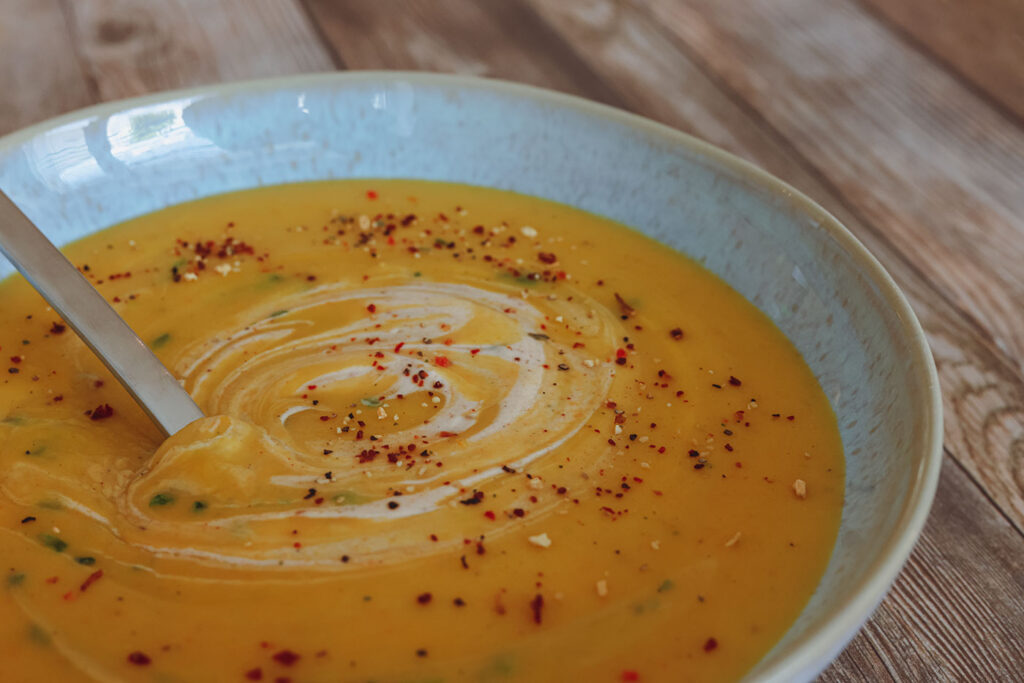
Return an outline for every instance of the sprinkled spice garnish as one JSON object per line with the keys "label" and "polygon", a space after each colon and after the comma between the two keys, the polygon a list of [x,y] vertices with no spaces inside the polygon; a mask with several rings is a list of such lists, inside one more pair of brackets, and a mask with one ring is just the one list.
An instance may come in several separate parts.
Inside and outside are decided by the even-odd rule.
{"label": "sprinkled spice garnish", "polygon": [[705,652],[711,652],[718,648],[718,643],[716,639],[710,636],[704,643],[703,648]]}
{"label": "sprinkled spice garnish", "polygon": [[286,649],[275,653],[272,657],[275,661],[284,666],[292,666],[300,659],[300,655],[292,651]]}
{"label": "sprinkled spice garnish", "polygon": [[90,566],[95,564],[95,558],[90,556],[82,556],[80,557],[76,557],[75,560],[77,563],[86,566]]}
{"label": "sprinkled spice garnish", "polygon": [[150,657],[141,651],[133,651],[127,657],[127,661],[132,664],[139,666],[148,666],[151,662]]}
{"label": "sprinkled spice garnish", "polygon": [[263,673],[261,668],[257,667],[245,672],[245,679],[253,681],[260,681],[263,677]]}
{"label": "sprinkled spice garnish", "polygon": [[474,491],[473,496],[469,498],[458,501],[463,505],[475,505],[481,503],[483,499],[484,495],[482,491]]}
{"label": "sprinkled spice garnish", "polygon": [[425,649],[421,648],[416,650],[416,655],[419,657],[423,658],[428,656],[428,651]]}
{"label": "sprinkled spice garnish", "polygon": [[672,339],[678,341],[684,339],[684,333],[682,329],[677,327],[672,329],[669,333]]}
{"label": "sprinkled spice garnish", "polygon": [[390,501],[387,503],[387,507],[392,510],[396,509],[399,507],[399,503],[396,501]]}
{"label": "sprinkled spice garnish", "polygon": [[92,410],[90,414],[90,420],[97,421],[111,417],[114,413],[113,408],[108,404],[101,404],[101,405]]}
{"label": "sprinkled spice garnish", "polygon": [[556,262],[557,258],[555,254],[551,253],[539,252],[537,255],[539,261],[546,264],[552,264]]}
{"label": "sprinkled spice garnish", "polygon": [[66,330],[66,325],[58,322],[54,322],[51,327],[49,331],[50,333],[55,335],[64,333]]}
{"label": "sprinkled spice garnish", "polygon": [[619,306],[622,316],[621,314],[622,319],[626,319],[635,315],[635,309],[624,300],[618,292],[614,292],[614,296]]}
{"label": "sprinkled spice garnish", "polygon": [[422,605],[429,604],[432,600],[432,594],[429,592],[425,592],[418,595],[417,598],[417,602]]}
{"label": "sprinkled spice garnish", "polygon": [[87,577],[80,587],[80,591],[84,592],[96,581],[103,577],[104,571],[101,569],[94,572]]}
{"label": "sprinkled spice garnish", "polygon": [[534,339],[543,341],[544,340],[548,340],[551,338],[547,335],[542,333],[528,333],[528,337],[529,336]]}
{"label": "sprinkled spice garnish", "polygon": [[36,517],[32,516],[28,516],[21,519],[21,524],[23,524],[30,523],[36,521]]}
{"label": "sprinkled spice garnish", "polygon": [[731,386],[741,386],[742,384],[741,380],[738,379],[734,376],[730,376],[728,381]]}
{"label": "sprinkled spice garnish", "polygon": [[533,621],[537,624],[541,624],[543,616],[544,599],[541,594],[537,594],[530,603],[530,607],[533,615]]}

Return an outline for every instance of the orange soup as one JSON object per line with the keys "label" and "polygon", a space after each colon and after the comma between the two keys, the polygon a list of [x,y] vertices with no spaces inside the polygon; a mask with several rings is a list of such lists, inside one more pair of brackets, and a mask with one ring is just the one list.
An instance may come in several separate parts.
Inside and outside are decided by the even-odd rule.
{"label": "orange soup", "polygon": [[273,187],[210,198],[129,221],[69,246],[67,254],[180,380],[208,416],[165,441],[111,375],[20,277],[0,285],[0,616],[0,655],[4,681],[294,682],[377,681],[700,681],[737,679],[767,652],[799,614],[824,571],[839,527],[844,481],[842,446],[830,404],[798,352],[762,313],[698,264],[626,228],[567,206],[489,189],[414,181],[340,181]]}

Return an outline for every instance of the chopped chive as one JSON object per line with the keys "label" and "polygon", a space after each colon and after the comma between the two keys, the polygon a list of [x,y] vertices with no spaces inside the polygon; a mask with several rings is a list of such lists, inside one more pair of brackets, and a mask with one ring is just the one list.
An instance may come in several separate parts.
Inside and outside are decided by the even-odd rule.
{"label": "chopped chive", "polygon": [[164,493],[158,493],[152,497],[149,503],[149,507],[164,506],[173,503],[175,499],[172,495]]}
{"label": "chopped chive", "polygon": [[154,349],[158,349],[164,346],[171,338],[171,333],[163,333],[151,341],[150,347]]}
{"label": "chopped chive", "polygon": [[62,539],[51,534],[40,534],[39,539],[43,544],[57,552],[63,552],[67,547],[67,543]]}
{"label": "chopped chive", "polygon": [[12,574],[7,577],[7,585],[11,587],[20,585],[24,581],[27,576],[23,573],[19,572],[19,573]]}
{"label": "chopped chive", "polygon": [[379,399],[372,397],[368,397],[370,398],[365,398],[361,399],[362,405],[369,407],[377,407],[381,405],[381,403]]}

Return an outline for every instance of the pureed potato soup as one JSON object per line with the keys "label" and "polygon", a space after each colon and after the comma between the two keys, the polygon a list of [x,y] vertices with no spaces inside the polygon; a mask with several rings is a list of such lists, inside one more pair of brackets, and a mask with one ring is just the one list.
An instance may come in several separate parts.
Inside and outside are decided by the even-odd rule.
{"label": "pureed potato soup", "polygon": [[207,416],[166,441],[108,372],[21,278],[11,278],[0,287],[0,664],[5,681],[669,681],[737,679],[771,648],[801,611],[824,570],[839,526],[844,476],[841,442],[829,403],[799,354],[762,313],[702,267],[633,231],[566,206],[488,189],[412,181],[347,181],[275,187],[210,198],[130,221],[69,246],[68,256],[181,380]]}

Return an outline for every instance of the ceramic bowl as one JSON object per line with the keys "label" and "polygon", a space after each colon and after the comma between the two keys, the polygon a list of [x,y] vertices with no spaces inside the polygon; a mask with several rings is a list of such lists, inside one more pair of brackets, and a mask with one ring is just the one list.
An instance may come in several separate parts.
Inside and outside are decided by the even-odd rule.
{"label": "ceramic bowl", "polygon": [[[210,87],[106,104],[63,116],[0,139],[0,186],[59,244],[138,215],[195,198],[263,185],[332,178],[413,178],[474,184],[516,191],[573,205],[624,223],[696,258],[760,308],[788,335],[812,368],[838,416],[847,464],[845,504],[837,544],[821,584],[791,629],[748,675],[750,680],[794,681],[812,678],[836,656],[877,606],[908,556],[926,518],[938,478],[941,454],[941,412],[936,372],[919,323],[891,278],[855,238],[824,210],[792,188],[743,161],[674,130],[623,112],[560,94],[495,81],[425,74],[367,72],[308,76]],[[0,277],[12,270],[2,261]]]}

